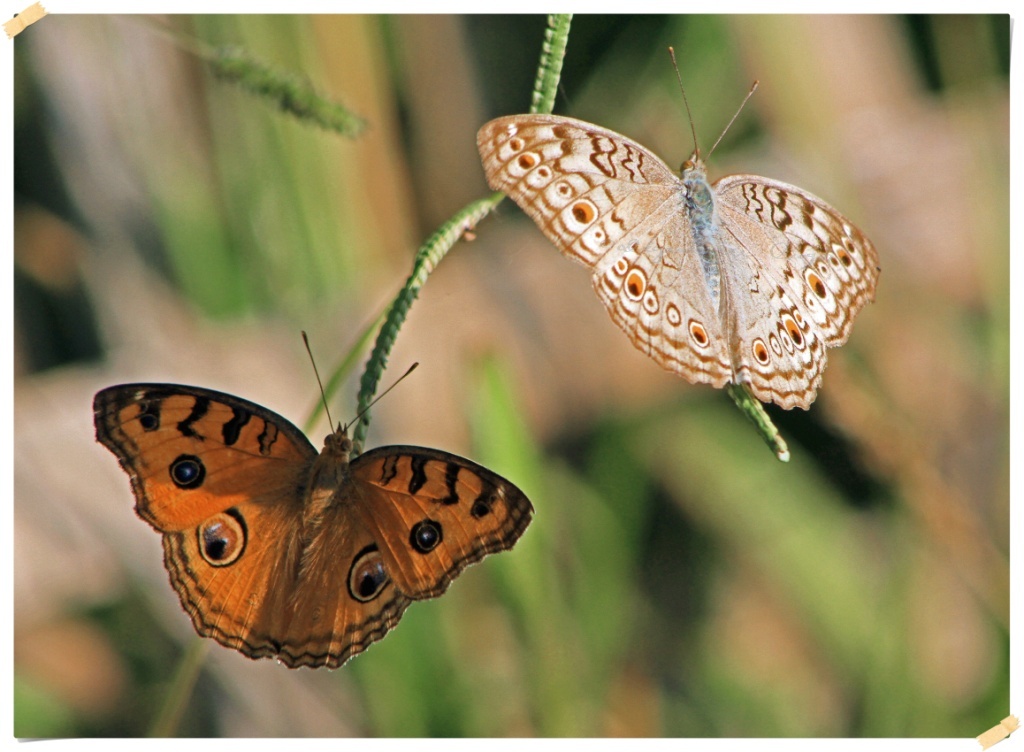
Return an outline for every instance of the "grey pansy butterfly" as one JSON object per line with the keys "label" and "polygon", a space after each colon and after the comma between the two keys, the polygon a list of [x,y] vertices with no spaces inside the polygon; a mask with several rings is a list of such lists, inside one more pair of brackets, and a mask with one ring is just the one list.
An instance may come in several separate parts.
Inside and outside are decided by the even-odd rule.
{"label": "grey pansy butterfly", "polygon": [[710,184],[698,150],[683,164],[681,178],[650,151],[618,133],[575,119],[550,115],[515,115],[492,120],[481,128],[476,139],[489,185],[511,196],[561,252],[592,269],[593,286],[614,320],[638,348],[664,367],[693,383],[746,384],[758,400],[807,409],[815,398],[826,363],[826,349],[846,343],[856,314],[873,297],[879,273],[877,251],[861,231],[827,203],[800,188],[760,176],[734,174]]}

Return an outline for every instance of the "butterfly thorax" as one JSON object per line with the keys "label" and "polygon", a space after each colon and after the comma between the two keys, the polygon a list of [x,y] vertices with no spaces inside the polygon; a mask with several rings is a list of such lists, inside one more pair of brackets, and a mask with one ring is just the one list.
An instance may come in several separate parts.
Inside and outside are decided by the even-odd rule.
{"label": "butterfly thorax", "polygon": [[[331,526],[323,523],[328,519],[330,510],[349,502],[352,485],[347,482],[349,470],[349,454],[353,445],[345,430],[340,426],[336,431],[326,436],[323,449],[314,461],[310,470],[304,500],[301,523],[293,543],[297,550],[298,566],[294,575],[296,580],[306,582],[312,573],[318,573],[322,578],[330,569],[322,564],[330,552],[329,540]],[[322,582],[310,586],[319,587]]]}
{"label": "butterfly thorax", "polygon": [[717,249],[719,224],[717,220],[713,191],[707,180],[705,166],[696,151],[682,166],[681,175],[686,197],[686,209],[695,245],[700,259],[703,276],[716,310],[721,314],[721,273]]}
{"label": "butterfly thorax", "polygon": [[349,469],[349,455],[353,444],[345,429],[340,425],[336,431],[326,436],[323,449],[314,462],[310,471],[303,514],[304,537],[314,535],[327,509],[334,504],[343,503],[344,499],[339,498],[338,494],[349,485],[345,483]]}

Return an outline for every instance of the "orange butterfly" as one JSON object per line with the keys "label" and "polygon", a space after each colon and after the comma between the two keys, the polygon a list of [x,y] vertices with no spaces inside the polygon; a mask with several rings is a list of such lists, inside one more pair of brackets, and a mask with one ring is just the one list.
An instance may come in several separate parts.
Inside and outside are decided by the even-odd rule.
{"label": "orange butterfly", "polygon": [[320,454],[297,427],[272,411],[237,397],[197,387],[159,384],[130,384],[105,388],[94,397],[94,418],[97,440],[113,452],[130,477],[138,515],[163,535],[164,561],[172,583],[197,632],[252,658],[276,657],[288,666],[337,667],[392,629],[411,601],[439,596],[465,567],[493,552],[511,548],[531,521],[533,506],[516,486],[480,465],[444,451],[406,446],[379,447],[349,461],[352,444],[343,427],[328,435]]}

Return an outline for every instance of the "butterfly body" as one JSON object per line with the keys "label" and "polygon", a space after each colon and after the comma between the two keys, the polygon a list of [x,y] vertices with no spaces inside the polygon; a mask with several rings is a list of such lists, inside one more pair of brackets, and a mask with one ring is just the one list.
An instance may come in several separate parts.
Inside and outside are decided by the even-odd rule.
{"label": "butterfly body", "polygon": [[719,261],[719,228],[713,194],[707,181],[705,167],[696,154],[684,164],[682,172],[682,196],[685,202],[686,212],[692,231],[695,246],[700,259],[703,276],[715,310],[721,316],[721,265]]}
{"label": "butterfly body", "polygon": [[471,461],[437,450],[403,446],[379,447],[349,461],[351,442],[342,428],[328,435],[319,454],[299,429],[279,415],[238,397],[196,387],[156,384],[130,384],[104,389],[93,399],[97,439],[115,454],[130,478],[138,515],[163,535],[164,562],[172,584],[198,632],[253,658],[276,657],[288,666],[338,666],[393,628],[411,601],[440,595],[464,568],[489,553],[510,548],[529,524],[533,506],[513,484]]}
{"label": "butterfly body", "polygon": [[511,196],[562,253],[591,269],[593,286],[611,316],[638,348],[664,367],[695,383],[746,384],[761,401],[772,401],[785,408],[808,407],[816,395],[826,361],[826,349],[846,342],[854,316],[873,297],[878,275],[877,251],[859,230],[826,202],[792,185],[754,175],[732,175],[709,184],[703,162],[695,152],[678,176],[658,157],[624,136],[582,121],[550,115],[515,115],[490,121],[478,132],[478,146],[489,185]]}

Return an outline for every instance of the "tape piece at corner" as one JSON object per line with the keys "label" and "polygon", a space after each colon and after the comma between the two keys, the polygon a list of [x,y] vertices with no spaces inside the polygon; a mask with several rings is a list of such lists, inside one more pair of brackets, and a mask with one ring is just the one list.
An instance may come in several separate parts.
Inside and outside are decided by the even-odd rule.
{"label": "tape piece at corner", "polygon": [[21,13],[3,24],[4,29],[9,39],[12,39],[30,25],[36,22],[48,14],[40,2],[35,2]]}
{"label": "tape piece at corner", "polygon": [[978,742],[981,744],[982,749],[987,749],[998,742],[1006,738],[1012,733],[1017,730],[1019,724],[1018,720],[1015,716],[1010,715],[995,726],[977,737]]}

